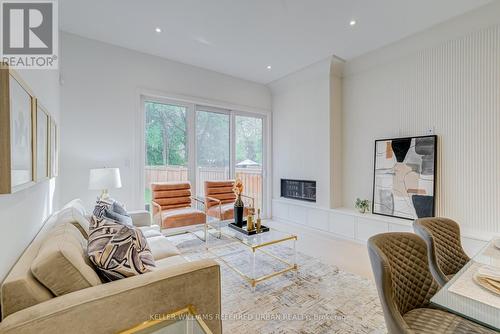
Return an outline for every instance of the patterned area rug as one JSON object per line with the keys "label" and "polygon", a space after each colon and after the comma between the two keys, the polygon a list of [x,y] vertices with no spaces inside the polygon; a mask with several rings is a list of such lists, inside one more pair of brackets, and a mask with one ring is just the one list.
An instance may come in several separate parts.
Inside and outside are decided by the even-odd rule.
{"label": "patterned area rug", "polygon": [[[310,334],[333,333],[386,333],[383,315],[374,283],[359,276],[341,271],[336,267],[324,264],[317,260],[301,253],[297,253],[298,270],[283,274],[258,284],[254,292],[248,283],[225,264],[221,263],[222,281],[222,305],[224,333],[236,334],[241,333],[293,333]],[[243,245],[224,238],[210,245],[217,247],[217,255],[223,255],[224,259],[246,273],[251,271],[251,252]],[[206,251],[203,242],[189,233],[169,238],[189,261],[204,258],[214,258],[213,254]],[[280,269],[285,265],[265,254],[258,254],[256,260],[257,274],[265,274]],[[292,248],[282,245],[273,245],[269,252],[286,259],[294,257]]]}

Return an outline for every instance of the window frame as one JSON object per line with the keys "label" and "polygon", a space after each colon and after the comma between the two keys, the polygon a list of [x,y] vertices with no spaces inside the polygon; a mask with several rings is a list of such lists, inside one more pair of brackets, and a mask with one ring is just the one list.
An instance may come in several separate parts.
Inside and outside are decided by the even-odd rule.
{"label": "window frame", "polygon": [[262,167],[262,209],[261,207],[262,218],[271,218],[271,193],[272,189],[268,171],[271,170],[271,159],[270,155],[271,149],[271,129],[270,125],[271,119],[268,112],[262,111],[245,111],[243,106],[239,107],[228,106],[227,108],[222,107],[213,103],[195,103],[196,99],[162,97],[156,94],[146,93],[141,93],[139,100],[139,115],[137,119],[138,129],[136,135],[136,160],[137,168],[132,168],[139,173],[138,182],[135,182],[135,201],[138,207],[145,208],[144,190],[145,188],[145,166],[146,156],[145,133],[146,112],[145,103],[148,102],[176,105],[186,108],[187,116],[187,125],[186,123],[187,137],[188,179],[191,183],[192,187],[192,193],[197,195],[197,187],[203,186],[196,184],[197,155],[196,150],[196,113],[198,110],[218,113],[229,115],[229,139],[230,157],[229,162],[230,178],[235,178],[236,160],[236,144],[235,140],[236,122],[236,116],[254,117],[262,119]]}

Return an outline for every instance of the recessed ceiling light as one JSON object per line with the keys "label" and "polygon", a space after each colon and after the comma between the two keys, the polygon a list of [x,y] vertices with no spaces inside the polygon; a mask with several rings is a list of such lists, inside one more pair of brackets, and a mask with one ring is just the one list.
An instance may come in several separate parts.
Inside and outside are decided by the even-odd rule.
{"label": "recessed ceiling light", "polygon": [[270,66],[269,64],[266,68],[268,69],[266,70],[271,70],[272,68],[271,64]]}
{"label": "recessed ceiling light", "polygon": [[162,29],[158,27],[156,27],[155,30],[157,33],[161,33],[162,31]]}
{"label": "recessed ceiling light", "polygon": [[351,25],[349,26],[353,26],[356,25],[357,21],[355,20],[351,20],[349,24]]}
{"label": "recessed ceiling light", "polygon": [[194,37],[195,40],[200,43],[205,45],[212,46],[213,44],[213,43],[202,36],[197,36],[199,37]]}

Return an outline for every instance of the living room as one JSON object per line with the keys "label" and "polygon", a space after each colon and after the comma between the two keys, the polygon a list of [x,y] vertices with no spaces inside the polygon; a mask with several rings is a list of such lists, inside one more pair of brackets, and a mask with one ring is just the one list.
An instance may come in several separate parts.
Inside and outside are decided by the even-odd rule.
{"label": "living room", "polygon": [[2,20],[0,86],[0,220],[6,227],[0,237],[1,333],[388,333],[492,333],[500,331],[500,190],[500,3],[494,0],[260,1],[49,1],[34,2],[1,0]]}

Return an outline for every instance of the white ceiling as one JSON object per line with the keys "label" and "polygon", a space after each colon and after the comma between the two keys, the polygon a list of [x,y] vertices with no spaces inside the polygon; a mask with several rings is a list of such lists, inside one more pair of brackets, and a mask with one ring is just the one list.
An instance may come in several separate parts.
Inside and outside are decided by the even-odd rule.
{"label": "white ceiling", "polygon": [[[90,38],[254,81],[262,83],[268,83],[304,67],[334,54],[344,59],[349,59],[391,43],[490,2],[492,0],[84,0],[60,0],[60,21],[62,30]],[[358,22],[353,28],[348,24],[353,18]],[[161,34],[155,32],[156,27],[163,29]],[[271,65],[272,69],[268,70],[266,65]]]}

